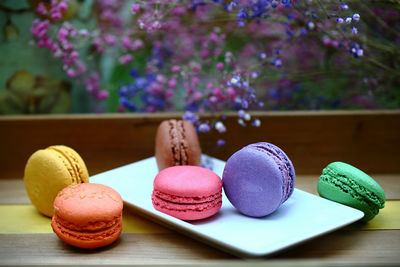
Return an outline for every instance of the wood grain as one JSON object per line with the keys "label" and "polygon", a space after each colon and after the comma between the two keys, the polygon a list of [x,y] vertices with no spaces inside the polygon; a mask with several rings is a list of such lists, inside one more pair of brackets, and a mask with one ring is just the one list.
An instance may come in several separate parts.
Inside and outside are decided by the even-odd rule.
{"label": "wood grain", "polygon": [[69,264],[73,265],[81,263],[90,264],[122,264],[175,263],[188,261],[189,260],[193,261],[203,259],[233,259],[231,255],[221,252],[206,245],[181,235],[175,234],[121,234],[120,238],[113,244],[105,248],[89,251],[69,246],[61,242],[55,234],[21,235],[0,235],[0,257],[3,264],[53,264]]}
{"label": "wood grain", "polygon": [[[65,245],[53,234],[0,234],[0,265],[59,265],[69,265],[168,264],[194,264],[228,266],[238,265],[255,266],[267,264],[271,266],[372,266],[381,265],[396,266],[400,261],[400,230],[362,230],[356,227],[347,227],[307,242],[267,258],[255,259],[241,259],[177,233],[123,234],[116,243],[106,248],[92,251],[85,251]],[[350,163],[372,175],[385,190],[387,199],[400,199],[400,152],[400,111],[350,112],[274,112],[252,113],[253,117],[258,117],[263,122],[260,128],[242,127],[237,124],[235,114],[229,113],[225,122],[228,131],[221,136],[214,132],[199,135],[203,151],[218,158],[225,160],[234,152],[247,144],[259,141],[266,141],[276,144],[285,150],[295,165],[297,175],[296,188],[316,194],[316,183],[323,167],[330,162],[339,160]],[[63,144],[75,148],[85,160],[92,175],[151,156],[154,152],[154,137],[157,126],[163,119],[180,118],[180,113],[161,114],[91,115],[25,116],[0,116],[0,179],[0,200],[0,204],[30,204],[23,185],[23,170],[28,157],[35,151],[54,144]],[[220,137],[228,140],[225,147],[216,149],[215,143]],[[207,115],[201,118],[211,121],[220,117]]]}
{"label": "wood grain", "polygon": [[301,259],[310,258],[321,259],[328,257],[331,259],[344,260],[351,258],[356,259],[363,259],[366,261],[374,259],[384,262],[387,260],[399,263],[400,257],[397,251],[400,244],[400,231],[396,230],[390,231],[354,231],[340,230],[315,239],[300,246],[296,249],[292,249],[278,255],[276,256],[279,258],[294,258]]}
{"label": "wood grain", "polygon": [[[0,258],[2,264],[11,265],[18,264],[22,265],[65,264],[73,265],[78,264],[111,264],[115,265],[122,264],[206,264],[213,264],[224,263],[228,260],[232,263],[245,263],[235,256],[223,252],[179,234],[173,233],[169,234],[122,234],[116,243],[106,248],[90,251],[78,249],[64,244],[53,234],[23,235],[0,235]],[[354,266],[354,262],[367,265],[372,263],[389,264],[398,264],[400,260],[398,249],[400,245],[400,231],[356,231],[340,230],[289,249],[274,256],[257,259],[253,264],[261,261],[265,264],[267,260],[278,261],[286,261],[297,265],[302,262],[319,262],[318,266],[331,262],[327,265],[336,265],[345,263]]]}
{"label": "wood grain", "polygon": [[3,204],[29,204],[31,203],[29,198],[26,192],[24,182],[22,179],[0,179],[0,205]]}
{"label": "wood grain", "polygon": [[[218,119],[223,115],[227,117],[225,121],[228,131],[221,135],[214,131],[199,135],[203,152],[224,160],[243,146],[253,142],[266,141],[276,144],[284,150],[292,160],[298,174],[319,174],[324,166],[333,161],[343,161],[354,165],[368,173],[400,173],[400,111],[363,111],[361,112],[273,112],[253,113],[252,117],[261,119],[261,127],[243,127],[237,124],[237,116],[233,113],[219,114],[214,116],[206,115],[201,119],[212,121]],[[0,116],[0,177],[22,178],[25,162],[34,151],[56,144],[62,144],[70,146],[78,151],[86,162],[90,173],[94,174],[133,162],[153,155],[156,128],[163,119],[180,118],[182,114],[174,113],[162,113],[158,114],[63,115],[43,116]],[[220,138],[227,140],[227,145],[217,149],[215,143]]]}

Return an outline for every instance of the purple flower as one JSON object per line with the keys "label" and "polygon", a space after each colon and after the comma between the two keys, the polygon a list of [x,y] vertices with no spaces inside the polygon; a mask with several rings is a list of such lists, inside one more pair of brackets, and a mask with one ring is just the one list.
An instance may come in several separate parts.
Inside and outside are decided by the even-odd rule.
{"label": "purple flower", "polygon": [[199,132],[205,133],[203,132],[209,132],[210,130],[210,126],[206,123],[201,123],[198,128]]}
{"label": "purple flower", "polygon": [[223,139],[219,139],[217,142],[217,146],[220,147],[225,145],[226,143],[227,142]]}
{"label": "purple flower", "polygon": [[190,122],[195,125],[199,121],[199,117],[195,114],[193,112],[187,111],[183,114],[183,117],[182,115],[183,120],[186,120]]}

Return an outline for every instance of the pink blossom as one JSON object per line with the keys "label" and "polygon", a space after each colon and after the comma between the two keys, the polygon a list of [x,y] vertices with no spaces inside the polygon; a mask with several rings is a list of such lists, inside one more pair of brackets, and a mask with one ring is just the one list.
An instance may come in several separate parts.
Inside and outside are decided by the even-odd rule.
{"label": "pink blossom", "polygon": [[234,88],[230,87],[229,87],[226,89],[229,97],[233,100],[235,98],[236,94],[236,92]]}
{"label": "pink blossom", "polygon": [[78,60],[76,63],[76,67],[77,67],[79,73],[82,74],[86,72],[87,72],[87,68],[86,66],[82,61]]}
{"label": "pink blossom", "polygon": [[197,86],[199,84],[199,80],[198,77],[194,76],[193,78],[192,76],[192,81],[191,81],[193,86]]}
{"label": "pink blossom", "polygon": [[52,8],[50,11],[50,15],[53,20],[56,21],[61,20],[62,16],[62,14],[56,9]]}
{"label": "pink blossom", "polygon": [[68,5],[65,1],[61,1],[58,6],[59,10],[62,12],[66,11],[68,9]]}
{"label": "pink blossom", "polygon": [[201,70],[201,66],[198,64],[197,64],[193,67],[193,71],[195,72],[199,72]]}
{"label": "pink blossom", "polygon": [[132,9],[131,10],[133,14],[135,14],[139,12],[140,10],[140,5],[138,4],[132,4]]}
{"label": "pink blossom", "polygon": [[130,50],[132,46],[132,42],[130,38],[127,36],[123,36],[121,39],[122,45],[124,49],[129,50]]}
{"label": "pink blossom", "polygon": [[111,34],[107,34],[103,35],[103,38],[102,38],[104,42],[105,43],[109,45],[114,45],[116,44],[116,40],[117,40],[116,36],[115,36]]}
{"label": "pink blossom", "polygon": [[202,94],[199,92],[195,92],[193,98],[194,96],[194,100],[197,101],[201,99],[202,98]]}
{"label": "pink blossom", "polygon": [[101,101],[102,101],[108,98],[109,96],[109,92],[105,90],[101,90],[97,95],[97,99]]}
{"label": "pink blossom", "polygon": [[62,27],[59,29],[58,36],[60,43],[61,41],[65,40],[65,39],[68,35],[68,30],[66,28]]}
{"label": "pink blossom", "polygon": [[172,14],[176,16],[184,15],[186,11],[186,8],[183,6],[177,6],[173,9]]}
{"label": "pink blossom", "polygon": [[209,99],[209,101],[213,104],[217,103],[218,100],[216,96],[210,96]]}
{"label": "pink blossom", "polygon": [[168,91],[167,89],[165,96],[167,97],[165,98],[169,98],[173,97],[174,93],[174,91],[170,89]]}
{"label": "pink blossom", "polygon": [[39,2],[39,3],[36,9],[36,12],[40,15],[44,16],[48,14],[48,11],[43,2]]}
{"label": "pink blossom", "polygon": [[49,30],[50,24],[48,20],[40,21],[39,19],[35,19],[33,23],[31,29],[31,33],[37,38],[43,38],[47,33],[48,28]]}
{"label": "pink blossom", "polygon": [[203,49],[201,52],[201,58],[204,59],[208,58],[210,53],[209,54],[209,50],[207,49]]}
{"label": "pink blossom", "polygon": [[73,51],[70,55],[71,60],[77,60],[79,56],[79,52],[75,51]]}
{"label": "pink blossom", "polygon": [[213,95],[218,96],[218,97],[221,96],[222,92],[223,91],[219,88],[215,88],[213,91]]}
{"label": "pink blossom", "polygon": [[175,88],[177,85],[177,81],[175,79],[171,79],[170,81],[169,79],[168,86],[171,88]]}
{"label": "pink blossom", "polygon": [[143,41],[139,39],[140,40],[135,40],[132,45],[131,48],[133,51],[138,50],[144,47],[144,45]]}
{"label": "pink blossom", "polygon": [[212,42],[217,42],[218,40],[218,35],[214,32],[212,32],[209,37]]}
{"label": "pink blossom", "polygon": [[76,71],[72,69],[68,69],[67,71],[67,75],[72,78],[76,77]]}
{"label": "pink blossom", "polygon": [[180,71],[180,67],[176,65],[171,67],[173,68],[171,69],[173,73],[176,73]]}
{"label": "pink blossom", "polygon": [[120,64],[125,65],[129,64],[132,60],[132,56],[131,54],[128,54],[121,56],[119,59]]}

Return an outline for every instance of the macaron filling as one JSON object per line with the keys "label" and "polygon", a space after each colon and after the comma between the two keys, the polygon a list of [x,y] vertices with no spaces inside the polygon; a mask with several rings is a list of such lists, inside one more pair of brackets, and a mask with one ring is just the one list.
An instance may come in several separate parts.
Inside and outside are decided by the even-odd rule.
{"label": "macaron filling", "polygon": [[338,188],[342,191],[351,195],[355,199],[368,205],[371,209],[374,214],[378,214],[379,210],[384,207],[384,202],[373,192],[364,187],[345,176],[342,175],[330,168],[325,168],[320,178],[322,181],[327,183]]}
{"label": "macaron filling", "polygon": [[293,185],[294,179],[294,173],[292,169],[291,165],[287,157],[280,152],[280,151],[265,143],[257,143],[251,146],[260,151],[266,153],[275,161],[278,166],[283,178],[282,189],[283,194],[282,195],[281,204],[287,200],[290,196],[292,192]]}
{"label": "macaron filling", "polygon": [[169,120],[171,121],[168,121],[170,129],[169,128],[169,132],[171,143],[171,147],[172,153],[174,160],[174,164],[177,165],[188,165],[187,145],[184,126],[183,125],[183,121]]}
{"label": "macaron filling", "polygon": [[174,203],[184,204],[203,203],[215,201],[217,199],[221,199],[222,197],[222,192],[218,192],[209,196],[195,197],[189,197],[173,195],[165,193],[162,192],[158,190],[154,190],[153,192],[153,196],[167,202]]}
{"label": "macaron filling", "polygon": [[52,220],[52,225],[54,230],[66,235],[75,239],[86,241],[91,241],[96,240],[101,241],[109,237],[113,236],[117,234],[121,231],[122,217],[117,218],[116,220],[112,221],[112,225],[108,227],[94,231],[74,229],[72,229],[67,226],[63,224],[63,220],[60,220],[60,217],[54,216]]}
{"label": "macaron filling", "polygon": [[107,221],[100,221],[90,222],[86,224],[75,224],[68,221],[62,218],[61,216],[55,215],[55,219],[57,223],[63,226],[63,228],[68,229],[72,231],[83,232],[93,232],[100,231],[113,227],[120,222],[120,218],[122,217],[122,212],[121,215],[116,217],[115,216],[113,220]]}
{"label": "macaron filling", "polygon": [[198,202],[195,198],[191,198],[192,201],[193,202],[189,202],[190,198],[185,198],[184,201],[186,201],[181,203],[179,202],[173,202],[169,200],[159,197],[155,191],[152,195],[152,202],[156,209],[159,208],[168,210],[173,211],[178,211],[182,212],[195,211],[202,212],[222,205],[222,198],[220,194],[216,196],[212,199],[208,201]]}

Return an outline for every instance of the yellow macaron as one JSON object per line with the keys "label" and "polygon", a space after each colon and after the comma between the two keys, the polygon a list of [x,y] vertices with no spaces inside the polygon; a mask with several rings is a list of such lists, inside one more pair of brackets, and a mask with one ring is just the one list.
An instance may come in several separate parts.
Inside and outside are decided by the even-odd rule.
{"label": "yellow macaron", "polygon": [[56,145],[37,151],[29,158],[25,168],[24,179],[25,187],[28,195],[33,205],[43,214],[50,217],[53,216],[53,202],[59,191],[68,186],[74,184],[85,183],[89,183],[89,175],[84,161],[76,151],[69,147],[61,145]]}

